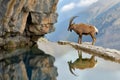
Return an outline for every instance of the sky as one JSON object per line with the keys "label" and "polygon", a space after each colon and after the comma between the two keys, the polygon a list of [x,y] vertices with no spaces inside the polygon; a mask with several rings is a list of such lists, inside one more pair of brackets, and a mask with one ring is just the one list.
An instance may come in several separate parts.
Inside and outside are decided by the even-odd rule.
{"label": "sky", "polygon": [[65,19],[70,17],[74,15],[75,14],[79,13],[80,11],[84,10],[90,6],[91,5],[98,1],[99,0],[59,0],[57,8],[57,13],[59,14],[58,19],[58,21],[65,20]]}
{"label": "sky", "polygon": [[[79,8],[82,7],[83,8],[83,7],[87,7],[98,1],[98,0],[69,0],[69,2],[68,3],[66,3],[67,2],[67,0],[65,0],[63,1],[63,0],[60,0],[59,4],[58,4],[58,7],[60,7],[60,12],[66,12],[74,9],[74,8]],[[59,5],[63,4],[63,3],[66,3],[65,5],[63,5],[62,7],[60,6]],[[65,1],[66,1],[66,2]]]}

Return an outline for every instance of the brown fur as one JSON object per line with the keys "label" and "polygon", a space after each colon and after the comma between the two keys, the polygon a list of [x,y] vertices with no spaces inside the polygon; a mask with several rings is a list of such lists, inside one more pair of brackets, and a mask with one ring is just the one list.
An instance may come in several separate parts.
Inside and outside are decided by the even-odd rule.
{"label": "brown fur", "polygon": [[68,32],[70,29],[70,31],[74,30],[79,36],[78,43],[80,43],[81,45],[82,41],[82,35],[90,35],[91,36],[93,40],[92,44],[93,46],[96,40],[95,35],[95,33],[97,33],[94,26],[87,24],[81,23],[77,24],[73,23],[72,25],[72,22],[75,17],[74,17],[72,18],[71,18],[68,29]]}

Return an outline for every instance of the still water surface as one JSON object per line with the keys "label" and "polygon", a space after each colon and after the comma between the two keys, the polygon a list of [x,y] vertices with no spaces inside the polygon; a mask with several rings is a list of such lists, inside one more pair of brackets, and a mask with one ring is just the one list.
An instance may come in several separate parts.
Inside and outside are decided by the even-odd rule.
{"label": "still water surface", "polygon": [[[97,61],[95,65],[93,67],[84,69],[77,68],[77,70],[75,67],[75,71],[73,70],[72,69],[73,73],[71,73],[68,62],[72,61],[73,64],[75,60],[76,61],[79,57],[78,52],[78,50],[76,50],[69,46],[65,45],[58,45],[55,43],[50,43],[50,42],[46,44],[48,45],[44,45],[47,43],[39,43],[39,48],[49,53],[52,49],[53,53],[50,54],[54,56],[56,60],[55,61],[55,66],[57,67],[58,75],[57,80],[120,80],[120,64],[110,60],[111,59],[104,60],[104,58],[100,58],[96,56],[94,57],[95,59],[93,60]],[[89,53],[82,52],[82,56],[83,62],[87,57],[87,59],[91,59],[90,58],[95,55],[93,55],[87,54]],[[77,66],[81,64],[76,63],[78,64]],[[85,62],[82,63],[84,63],[85,66]],[[74,73],[75,75],[72,74]],[[75,76],[76,75],[78,76]]]}
{"label": "still water surface", "polygon": [[[21,49],[16,50],[11,53],[6,53],[8,54],[12,54],[7,57],[3,58],[1,58],[2,54],[0,57],[0,80],[57,80],[55,79],[60,80],[120,80],[120,64],[113,61],[105,60],[96,56],[80,51],[79,55],[78,52],[78,50],[76,50],[69,46],[58,45],[57,43],[39,43],[38,49]],[[92,60],[93,62],[90,61]],[[67,63],[69,62],[70,64]],[[42,50],[39,50],[40,49]],[[14,55],[15,54],[17,55]],[[74,69],[76,70],[73,70]]]}
{"label": "still water surface", "polygon": [[[68,63],[67,62],[71,60],[74,62],[78,57],[78,52],[76,50],[72,50],[72,51],[67,52],[65,55],[60,57],[61,58],[56,58],[55,66],[56,65],[58,69],[58,72],[59,74],[57,79],[60,80],[120,80],[120,64],[113,62],[104,60],[104,59],[97,57],[94,58],[98,61],[97,62],[96,64],[93,68],[81,69],[75,69],[75,71],[72,71],[78,76],[75,76],[70,72]],[[90,55],[86,53],[83,52],[82,54],[83,58],[89,58],[93,55]]]}

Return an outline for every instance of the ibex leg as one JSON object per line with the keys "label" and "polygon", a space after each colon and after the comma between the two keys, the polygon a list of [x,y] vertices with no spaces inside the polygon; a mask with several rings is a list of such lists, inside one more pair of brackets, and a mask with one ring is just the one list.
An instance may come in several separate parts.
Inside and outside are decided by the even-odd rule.
{"label": "ibex leg", "polygon": [[80,44],[82,44],[82,35],[79,35],[78,42]]}
{"label": "ibex leg", "polygon": [[93,41],[92,40],[92,44],[93,46],[96,41],[96,39],[94,35],[95,34],[91,34],[92,39]]}

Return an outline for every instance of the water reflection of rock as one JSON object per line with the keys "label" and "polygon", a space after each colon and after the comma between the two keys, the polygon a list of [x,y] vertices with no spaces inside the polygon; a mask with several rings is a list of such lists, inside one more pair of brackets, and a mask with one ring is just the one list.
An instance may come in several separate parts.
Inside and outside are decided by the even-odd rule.
{"label": "water reflection of rock", "polygon": [[81,70],[89,68],[93,68],[97,62],[97,60],[95,60],[95,56],[93,55],[89,58],[83,58],[82,55],[82,51],[78,50],[78,56],[79,56],[74,62],[70,61],[68,61],[69,68],[71,73],[76,76],[77,75],[73,73],[75,72],[72,71],[73,68],[73,70],[77,69],[81,69]]}
{"label": "water reflection of rock", "polygon": [[[32,48],[34,49],[28,49],[24,50],[24,51],[23,53],[22,49],[17,51],[22,51],[22,53],[21,54],[8,57],[1,59],[0,60],[0,80],[56,80],[57,73],[57,69],[54,65],[55,58],[53,56],[45,54],[45,53],[36,48]],[[17,52],[15,51],[14,51],[15,53]]]}

